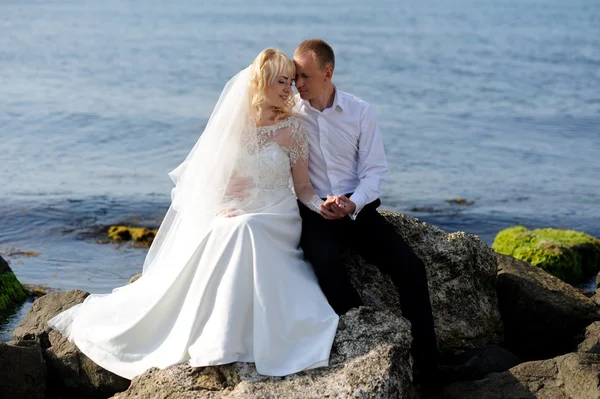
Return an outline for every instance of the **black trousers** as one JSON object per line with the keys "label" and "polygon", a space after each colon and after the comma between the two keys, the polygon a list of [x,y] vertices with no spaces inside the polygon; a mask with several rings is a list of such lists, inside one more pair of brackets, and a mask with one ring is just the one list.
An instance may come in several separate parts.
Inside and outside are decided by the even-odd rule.
{"label": "black trousers", "polygon": [[416,367],[427,368],[435,362],[437,355],[436,342],[431,305],[424,264],[406,243],[396,228],[377,212],[377,208],[381,203],[379,199],[364,207],[354,221],[347,216],[338,220],[327,220],[299,202],[302,225],[301,245],[306,259],[311,262],[320,285],[332,308],[340,315],[352,308],[363,304],[361,298],[350,282],[348,274],[340,256],[347,247],[357,253],[367,262],[376,266],[383,272],[388,274],[398,290],[402,313],[412,324],[413,342],[413,355]]}

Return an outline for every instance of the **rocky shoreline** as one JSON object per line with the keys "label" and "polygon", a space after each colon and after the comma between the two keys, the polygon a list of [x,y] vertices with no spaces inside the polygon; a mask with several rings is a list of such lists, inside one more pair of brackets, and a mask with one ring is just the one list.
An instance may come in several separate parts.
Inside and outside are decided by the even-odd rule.
{"label": "rocky shoreline", "polygon": [[[430,383],[445,385],[436,397],[443,398],[600,398],[600,309],[598,295],[590,299],[559,279],[530,264],[505,255],[497,254],[477,237],[463,233],[447,234],[414,218],[396,213],[382,212],[397,228],[426,265],[439,348],[447,360],[442,368],[443,380]],[[389,278],[357,256],[349,253],[346,258],[352,280],[367,306],[355,309],[342,316],[332,351],[330,367],[307,371],[281,378],[259,376],[251,364],[236,363],[223,366],[194,368],[181,364],[165,370],[151,369],[130,382],[100,368],[57,332],[45,328],[48,319],[83,300],[88,294],[82,290],[48,294],[38,299],[13,334],[14,341],[0,344],[0,397],[8,398],[213,398],[421,398],[419,387],[413,386],[410,325],[401,315],[396,292]]]}

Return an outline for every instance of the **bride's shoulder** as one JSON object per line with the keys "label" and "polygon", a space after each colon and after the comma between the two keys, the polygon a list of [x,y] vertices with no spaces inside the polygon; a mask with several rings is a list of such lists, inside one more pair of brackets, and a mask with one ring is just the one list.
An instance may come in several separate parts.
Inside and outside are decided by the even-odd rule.
{"label": "bride's shoulder", "polygon": [[292,126],[294,128],[299,128],[303,127],[303,123],[301,119],[296,116],[292,115],[285,120],[287,125],[290,126]]}
{"label": "bride's shoulder", "polygon": [[298,118],[294,116],[290,116],[286,118],[281,120],[274,125],[271,125],[274,127],[278,130],[289,130],[293,132],[298,130],[303,126],[302,121]]}

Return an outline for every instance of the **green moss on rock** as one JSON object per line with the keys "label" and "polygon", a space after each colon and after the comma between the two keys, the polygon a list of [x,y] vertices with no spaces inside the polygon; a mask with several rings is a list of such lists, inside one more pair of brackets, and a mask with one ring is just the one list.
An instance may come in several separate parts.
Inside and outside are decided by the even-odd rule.
{"label": "green moss on rock", "polygon": [[117,225],[119,226],[110,226],[108,233],[109,238],[115,241],[128,241],[132,240],[136,242],[136,244],[142,244],[148,247],[152,242],[158,230],[154,230],[142,227],[135,227],[123,226]]}
{"label": "green moss on rock", "polygon": [[0,274],[0,318],[2,318],[9,314],[12,309],[26,299],[27,295],[23,287],[12,271],[7,271],[7,272]]}
{"label": "green moss on rock", "polygon": [[496,237],[492,246],[495,251],[502,254],[509,255],[537,266],[545,270],[551,274],[569,283],[575,283],[596,273],[600,268],[600,240],[584,233],[571,230],[562,230],[547,228],[543,229],[529,230],[522,226],[516,226],[500,231]]}

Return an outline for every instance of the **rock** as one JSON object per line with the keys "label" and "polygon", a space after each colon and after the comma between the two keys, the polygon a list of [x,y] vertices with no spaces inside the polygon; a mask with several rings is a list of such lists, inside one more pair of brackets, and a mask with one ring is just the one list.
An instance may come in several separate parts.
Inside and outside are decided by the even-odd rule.
{"label": "rock", "polygon": [[269,398],[283,399],[288,398],[418,398],[411,384],[411,362],[410,353],[411,339],[409,322],[388,312],[362,307],[350,311],[341,317],[340,324],[332,350],[329,367],[310,370],[285,377],[266,377],[257,374],[252,364],[238,363],[216,367],[194,368],[184,365],[175,366],[164,370],[154,368],[135,378],[127,391],[116,395],[113,399],[220,398],[236,399]]}
{"label": "rock", "polygon": [[480,379],[492,373],[505,371],[521,363],[519,358],[505,349],[497,345],[486,345],[486,346],[470,350],[458,355],[453,356],[449,361],[444,361],[440,368],[445,381],[467,381]]}
{"label": "rock", "polygon": [[587,325],[600,319],[600,309],[595,303],[571,286],[541,269],[509,256],[497,254],[499,272],[497,283],[499,306],[504,325],[506,347],[522,359],[535,359],[548,358],[574,350],[577,337]]}
{"label": "rock", "polygon": [[539,229],[528,231],[524,226],[517,226],[500,231],[494,241],[492,248],[499,253],[509,255],[537,266],[568,283],[577,283],[599,271],[600,267],[600,240],[584,233],[570,230],[544,229]]}
{"label": "rock", "polygon": [[27,295],[23,287],[14,274],[6,261],[0,256],[0,320],[10,314],[15,307],[26,299]]}
{"label": "rock", "polygon": [[74,343],[70,342],[57,331],[47,328],[47,321],[61,312],[83,302],[89,293],[78,290],[73,290],[68,292],[48,294],[36,300],[24,318],[13,333],[13,339],[37,339],[41,344],[47,364],[49,376],[49,390],[55,394],[64,398],[71,398],[90,397],[105,398],[124,390],[129,386],[129,381],[105,370],[94,363],[77,348]]}
{"label": "rock", "polygon": [[128,241],[133,240],[138,244],[144,246],[150,246],[156,235],[157,230],[150,229],[143,227],[137,227],[123,226],[117,225],[119,226],[110,226],[108,230],[108,238],[115,241]]}
{"label": "rock", "polygon": [[0,398],[7,399],[44,399],[46,396],[46,388],[47,372],[40,345],[35,341],[13,341],[5,343],[0,343]]}
{"label": "rock", "polygon": [[471,206],[475,204],[475,201],[471,201],[463,198],[457,198],[444,200],[448,203],[459,205],[467,206]]}
{"label": "rock", "polygon": [[600,305],[600,293],[596,292],[597,293],[590,298],[595,304]]}
{"label": "rock", "polygon": [[62,397],[77,398],[107,398],[128,388],[130,381],[114,374],[99,366],[82,353],[73,342],[69,341],[56,330],[51,330],[49,334],[50,347],[46,349],[45,353],[51,385],[51,390]]}
{"label": "rock", "polygon": [[600,354],[600,322],[594,322],[586,328],[584,341],[578,345],[578,351],[581,352],[595,353]]}
{"label": "rock", "polygon": [[[447,234],[439,229],[421,222],[415,218],[401,214],[382,211],[381,213],[399,230],[405,240],[426,265],[438,344],[440,351],[456,352],[502,341],[502,324],[497,304],[497,298],[495,289],[497,266],[493,251],[476,236],[460,233]],[[355,255],[345,258],[351,279],[366,304],[382,308],[400,314],[399,302],[396,289],[389,278],[381,274],[377,268],[364,262],[360,257]]]}
{"label": "rock", "polygon": [[23,284],[25,291],[29,297],[34,298],[38,298],[47,294],[57,292],[57,290],[47,285],[41,284]]}
{"label": "rock", "polygon": [[23,319],[15,329],[13,335],[13,340],[34,340],[38,339],[44,349],[50,346],[48,339],[47,326],[48,320],[65,310],[77,304],[82,303],[89,293],[79,290],[74,290],[62,293],[53,293],[45,295],[36,300]]}
{"label": "rock", "polygon": [[132,277],[131,278],[128,282],[128,284],[131,284],[139,279],[142,275],[142,273],[138,273],[140,274],[137,274]]}
{"label": "rock", "polygon": [[553,359],[523,363],[502,373],[494,373],[479,381],[455,383],[445,388],[439,397],[445,399],[493,399],[516,398],[561,399],[600,399],[600,355],[587,353],[571,353]]}

